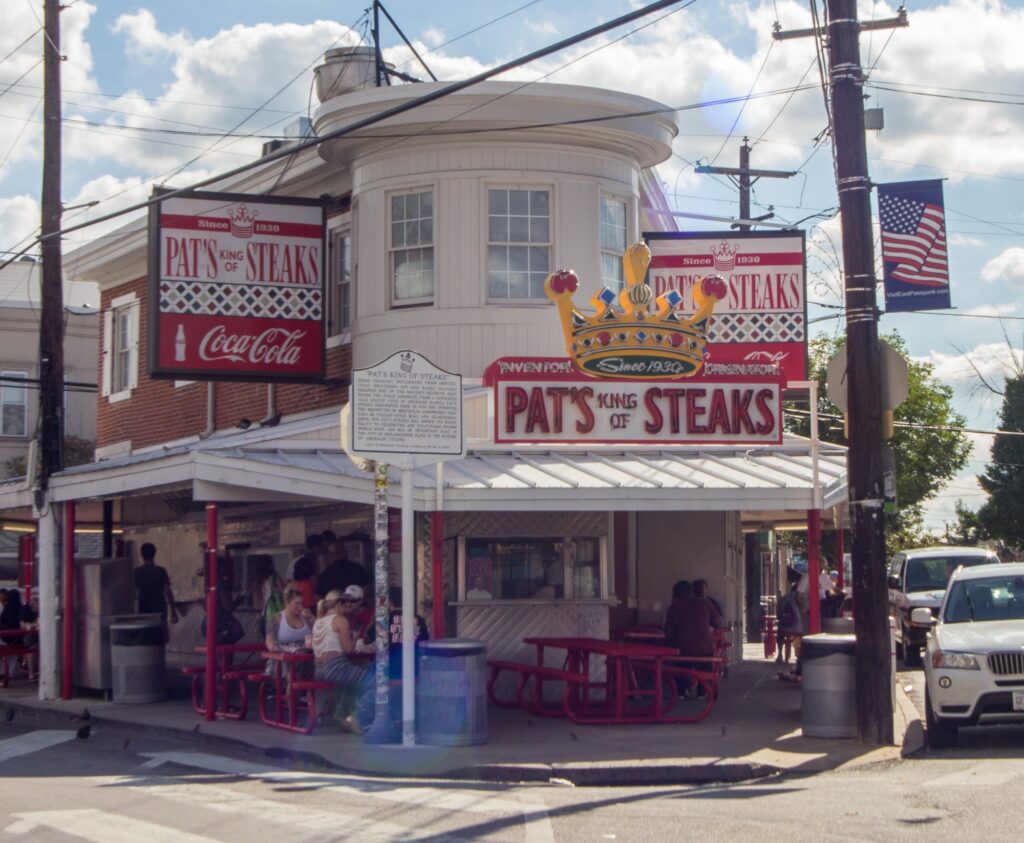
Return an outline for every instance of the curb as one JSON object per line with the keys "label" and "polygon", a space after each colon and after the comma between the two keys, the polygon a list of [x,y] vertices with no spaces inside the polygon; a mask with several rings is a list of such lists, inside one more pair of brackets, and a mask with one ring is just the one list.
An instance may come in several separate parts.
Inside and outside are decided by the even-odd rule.
{"label": "curb", "polygon": [[902,685],[896,683],[896,695],[897,709],[905,723],[903,739],[900,745],[900,757],[907,757],[923,750],[926,744],[924,725],[915,705],[903,689]]}
{"label": "curb", "polygon": [[[635,785],[693,785],[719,783],[733,783],[778,775],[786,771],[775,766],[752,762],[725,762],[688,765],[675,763],[631,765],[603,764],[517,764],[485,763],[439,772],[381,772],[340,765],[315,752],[282,747],[261,747],[242,740],[203,732],[200,723],[194,730],[146,724],[91,714],[89,722],[94,726],[172,738],[211,747],[218,747],[270,759],[292,761],[319,768],[374,778],[413,778],[452,781],[470,781],[513,784],[557,784],[589,787]],[[80,716],[59,710],[12,700],[0,704],[30,717],[80,724],[84,722]]]}

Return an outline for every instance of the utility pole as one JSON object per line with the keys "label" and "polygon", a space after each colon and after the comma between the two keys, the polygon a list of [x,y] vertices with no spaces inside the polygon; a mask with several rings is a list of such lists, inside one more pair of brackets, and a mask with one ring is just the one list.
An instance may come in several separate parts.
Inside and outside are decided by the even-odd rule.
{"label": "utility pole", "polygon": [[862,741],[888,745],[893,739],[892,684],[885,560],[885,522],[883,510],[883,448],[880,361],[877,326],[876,285],[871,208],[871,183],[868,175],[864,119],[863,74],[860,58],[856,0],[828,0],[829,62],[836,172],[841,218],[847,334],[847,393],[849,426],[848,476],[853,542],[853,584],[855,611],[858,738]]}
{"label": "utility pole", "polygon": [[848,470],[850,515],[853,540],[853,584],[857,646],[855,655],[858,738],[865,743],[890,744],[893,739],[892,678],[888,616],[883,503],[883,453],[880,359],[877,332],[876,284],[871,207],[871,186],[867,165],[863,93],[864,73],[860,62],[859,31],[908,26],[905,10],[901,7],[896,18],[862,24],[857,17],[856,0],[827,0],[827,28],[772,33],[776,40],[798,37],[827,37],[833,139],[841,221],[847,336]]}
{"label": "utility pole", "polygon": [[40,407],[40,470],[39,479],[40,487],[45,490],[51,475],[63,468],[63,427],[64,351],[62,276],[62,253],[60,235],[62,216],[61,191],[61,155],[60,0],[44,0],[44,100],[43,163],[41,201],[41,305],[39,347]]}
{"label": "utility pole", "polygon": [[732,226],[741,230],[749,230],[753,223],[770,219],[775,215],[770,212],[756,219],[750,218],[750,195],[753,184],[760,178],[791,178],[797,172],[758,169],[753,171],[750,167],[750,153],[749,138],[744,137],[739,153],[739,168],[699,165],[694,168],[697,173],[726,175],[732,179],[739,189],[739,220]]}
{"label": "utility pole", "polygon": [[59,613],[65,606],[58,596],[61,566],[66,541],[62,527],[66,525],[67,510],[49,500],[48,484],[52,474],[62,470],[64,361],[61,224],[61,167],[60,0],[45,0],[43,49],[44,71],[44,93],[43,166],[41,200],[41,248],[42,260],[39,347],[40,416],[38,433],[40,465],[35,501],[38,524],[39,667],[39,695],[41,699],[56,699],[62,694]]}

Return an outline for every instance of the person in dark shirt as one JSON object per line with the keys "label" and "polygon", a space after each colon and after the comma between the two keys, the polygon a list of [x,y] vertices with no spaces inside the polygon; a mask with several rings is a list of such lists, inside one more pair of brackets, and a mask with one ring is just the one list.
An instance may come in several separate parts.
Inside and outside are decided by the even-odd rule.
{"label": "person in dark shirt", "polygon": [[[402,645],[404,638],[402,619],[402,588],[394,586],[389,589],[388,598],[390,619],[389,624],[389,676],[390,680],[389,705],[393,723],[401,723],[402,677]],[[371,668],[362,678],[356,714],[364,730],[369,729],[375,719],[375,673]],[[425,621],[418,613],[415,617],[415,637],[416,643],[429,639],[429,632]],[[376,626],[372,623],[367,632],[367,636],[372,645],[376,637]]]}
{"label": "person in dark shirt", "polygon": [[143,563],[133,571],[137,595],[137,610],[139,614],[160,614],[164,622],[166,639],[166,625],[169,609],[171,622],[177,623],[179,618],[166,568],[155,564],[156,548],[152,543],[146,542],[139,548]]}
{"label": "person in dark shirt", "polygon": [[338,544],[338,556],[321,571],[317,579],[316,593],[323,598],[329,591],[336,590],[343,592],[351,585],[357,585],[365,589],[369,583],[367,573],[362,565],[348,558],[343,544]]}
{"label": "person in dark shirt", "polygon": [[666,614],[665,627],[666,643],[670,646],[677,647],[682,655],[701,656],[712,656],[714,652],[713,630],[726,626],[724,618],[711,601],[696,589],[681,589],[682,580],[673,588],[673,601]]}

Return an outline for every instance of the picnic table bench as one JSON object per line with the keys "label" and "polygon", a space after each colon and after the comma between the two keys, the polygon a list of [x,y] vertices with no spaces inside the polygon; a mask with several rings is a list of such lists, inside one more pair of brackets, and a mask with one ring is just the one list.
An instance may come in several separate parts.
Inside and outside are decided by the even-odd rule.
{"label": "picnic table bench", "polygon": [[[37,635],[37,630],[31,629],[12,629],[3,631],[0,640],[0,659],[3,665],[2,676],[0,680],[0,687],[8,688],[10,677],[10,659],[19,658],[38,654],[38,646],[33,642],[25,644],[25,637]],[[36,678],[30,675],[30,679]]]}

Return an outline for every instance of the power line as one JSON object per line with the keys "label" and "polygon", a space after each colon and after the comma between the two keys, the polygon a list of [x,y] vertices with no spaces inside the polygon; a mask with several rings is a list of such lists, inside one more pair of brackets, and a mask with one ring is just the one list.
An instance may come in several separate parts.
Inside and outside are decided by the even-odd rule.
{"label": "power line", "polygon": [[2,58],[0,58],[0,64],[6,61],[34,38],[42,29],[41,26],[34,31]]}
{"label": "power line", "polygon": [[[45,235],[47,237],[58,237],[147,208],[164,200],[189,193],[211,184],[224,183],[253,169],[264,167],[283,159],[314,148],[327,141],[343,137],[464,90],[505,72],[549,55],[675,4],[680,0],[657,0],[640,8],[545,47],[461,81],[451,83],[362,119],[350,123],[323,136],[300,142],[293,146],[272,152],[255,161],[198,181],[189,186],[172,190],[139,203]],[[30,248],[43,240],[42,235],[17,254],[23,254]],[[0,270],[15,259],[16,255],[0,265]],[[697,0],[690,0],[689,5]]]}

